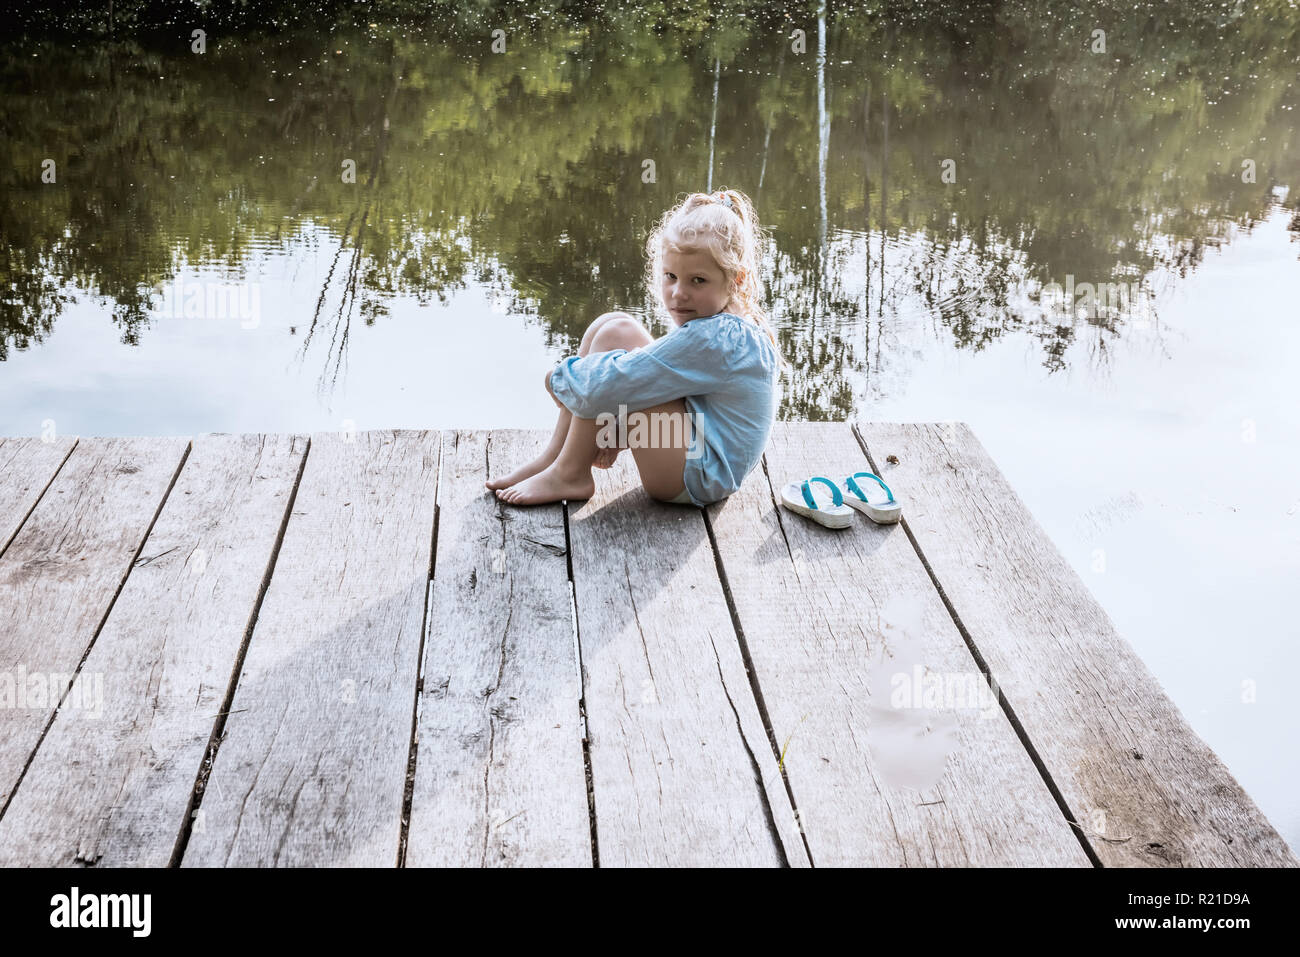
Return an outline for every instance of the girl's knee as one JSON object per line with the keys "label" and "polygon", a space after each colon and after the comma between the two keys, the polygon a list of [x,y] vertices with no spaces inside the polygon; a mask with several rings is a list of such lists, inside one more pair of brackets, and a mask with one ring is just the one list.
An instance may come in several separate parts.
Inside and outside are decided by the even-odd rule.
{"label": "girl's knee", "polygon": [[605,313],[595,318],[589,325],[585,331],[584,337],[589,339],[595,335],[599,330],[609,322],[623,318],[632,318],[628,313],[617,311]]}
{"label": "girl's knee", "polygon": [[609,323],[625,319],[634,321],[630,315],[624,312],[616,311],[605,313],[599,316],[590,323],[584,332],[580,346],[579,355],[585,356],[591,352],[597,334]]}
{"label": "girl's knee", "polygon": [[631,316],[625,314],[612,314],[596,331],[592,341],[594,351],[606,351],[617,348],[631,349],[650,342],[654,339],[641,323]]}

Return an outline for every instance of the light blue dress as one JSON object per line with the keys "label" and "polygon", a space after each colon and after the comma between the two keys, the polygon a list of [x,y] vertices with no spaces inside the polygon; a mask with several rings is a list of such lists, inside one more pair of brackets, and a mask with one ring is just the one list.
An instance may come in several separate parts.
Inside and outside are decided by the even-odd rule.
{"label": "light blue dress", "polygon": [[[683,481],[692,503],[701,507],[734,493],[759,461],[768,443],[778,408],[778,357],[769,337],[756,323],[727,312],[710,317],[692,319],[650,344],[630,351],[623,349],[564,358],[550,375],[550,387],[561,403],[578,418],[597,419],[604,413],[617,416],[621,404],[628,413],[682,398],[695,432],[687,452]],[[632,434],[634,422],[628,422],[628,435]]]}

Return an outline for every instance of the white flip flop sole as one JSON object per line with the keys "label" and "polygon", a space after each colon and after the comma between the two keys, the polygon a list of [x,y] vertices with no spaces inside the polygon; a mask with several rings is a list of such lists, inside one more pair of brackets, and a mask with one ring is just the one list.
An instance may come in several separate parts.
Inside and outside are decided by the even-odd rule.
{"label": "white flip flop sole", "polygon": [[854,511],[845,505],[832,505],[820,506],[815,509],[809,507],[804,500],[800,483],[789,483],[781,491],[782,505],[789,510],[812,520],[828,528],[844,528],[852,524]]}
{"label": "white flip flop sole", "polygon": [[[877,524],[896,524],[902,517],[901,503],[897,501],[890,503],[885,492],[873,483],[858,483],[868,496],[868,501],[862,501],[846,484],[841,490],[845,504],[864,514]],[[880,501],[870,501],[878,497]]]}
{"label": "white flip flop sole", "polygon": [[875,505],[869,502],[863,502],[855,498],[849,498],[846,494],[845,499],[846,505],[856,509],[878,524],[890,524],[897,523],[902,517],[901,505],[897,502],[887,505]]}

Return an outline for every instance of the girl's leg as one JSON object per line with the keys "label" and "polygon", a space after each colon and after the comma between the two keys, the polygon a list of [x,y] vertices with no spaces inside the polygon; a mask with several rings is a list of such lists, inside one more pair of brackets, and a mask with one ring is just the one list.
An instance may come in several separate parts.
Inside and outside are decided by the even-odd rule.
{"label": "girl's leg", "polygon": [[[486,481],[484,487],[494,490],[509,487],[543,470],[556,459],[565,442],[570,426],[571,414],[567,409],[560,407],[553,433],[546,447],[538,457],[504,476]],[[585,357],[590,353],[597,333],[609,320],[621,317],[632,318],[627,313],[612,312],[601,315],[590,324],[585,332],[577,355]],[[611,467],[618,453],[616,449],[599,449],[593,464],[603,468]],[[619,347],[606,345],[605,350]]]}
{"label": "girl's leg", "polygon": [[[629,413],[629,439],[637,439],[637,416],[643,416],[640,433],[645,442],[630,442],[644,487],[652,497],[667,501],[684,491],[682,479],[690,436],[684,400],[679,399],[635,413]],[[498,497],[513,504],[536,504],[564,499],[589,498],[595,492],[591,469],[597,446],[598,425],[596,420],[572,417],[562,449],[553,462],[539,472],[505,489],[496,490]],[[636,322],[613,323],[593,338],[593,352],[618,348],[633,349],[653,341],[648,332]],[[677,416],[675,420],[664,418],[664,413]]]}
{"label": "girl's leg", "polygon": [[[644,489],[652,497],[667,503],[685,491],[683,476],[691,434],[685,403],[682,399],[676,399],[635,413],[629,413],[629,420],[635,415],[644,416],[646,442],[630,441],[630,446]],[[635,439],[631,420],[628,425],[629,439]]]}
{"label": "girl's leg", "polygon": [[587,499],[594,494],[595,485],[591,470],[597,447],[598,422],[593,419],[583,419],[570,415],[569,431],[562,448],[555,460],[537,473],[505,489],[497,489],[495,493],[501,500],[514,504],[537,504],[565,499]]}

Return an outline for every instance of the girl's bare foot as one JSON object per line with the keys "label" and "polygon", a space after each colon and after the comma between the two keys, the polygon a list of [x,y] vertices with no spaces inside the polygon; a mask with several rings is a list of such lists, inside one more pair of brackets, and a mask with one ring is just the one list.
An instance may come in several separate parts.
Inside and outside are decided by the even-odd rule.
{"label": "girl's bare foot", "polygon": [[589,470],[577,476],[562,474],[552,467],[547,467],[540,472],[508,488],[495,490],[497,497],[510,504],[520,505],[549,503],[567,499],[590,499],[595,490],[595,482]]}
{"label": "girl's bare foot", "polygon": [[504,476],[485,481],[485,487],[492,490],[504,489],[517,484],[547,468],[556,459],[556,453],[548,457],[544,452],[541,456]]}

